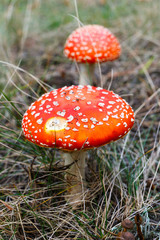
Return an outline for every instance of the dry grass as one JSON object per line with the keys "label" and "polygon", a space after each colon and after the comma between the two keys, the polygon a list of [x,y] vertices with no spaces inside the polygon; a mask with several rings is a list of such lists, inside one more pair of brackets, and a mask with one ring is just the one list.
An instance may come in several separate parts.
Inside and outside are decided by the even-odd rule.
{"label": "dry grass", "polygon": [[[79,0],[78,7],[80,19],[83,23],[98,23],[109,27],[119,38],[122,45],[122,54],[120,59],[112,63],[100,65],[102,76],[103,88],[108,88],[119,94],[128,101],[135,111],[136,115],[136,122],[133,129],[125,138],[94,151],[89,151],[86,168],[86,176],[88,187],[86,194],[86,200],[79,209],[74,210],[65,202],[64,197],[66,190],[64,175],[66,170],[63,166],[59,152],[51,149],[46,149],[35,146],[25,140],[22,134],[21,125],[22,116],[29,105],[43,93],[53,88],[78,83],[78,72],[75,64],[68,61],[63,55],[63,47],[66,37],[78,25],[72,16],[68,18],[68,14],[76,15],[74,1],[46,1],[46,5],[41,0],[34,0],[21,4],[16,1],[4,1],[0,4],[1,18],[0,30],[3,34],[0,43],[1,58],[0,63],[0,159],[0,239],[58,239],[96,239],[116,239],[116,234],[122,229],[120,224],[123,219],[127,217],[133,221],[138,212],[143,218],[142,232],[145,239],[159,239],[160,226],[160,165],[160,136],[159,132],[160,124],[160,64],[159,57],[160,53],[159,12],[159,1],[128,1],[124,0],[119,3],[115,1],[96,1],[87,5]],[[101,76],[97,65],[96,74],[97,81]],[[138,239],[136,225],[132,232]]]}

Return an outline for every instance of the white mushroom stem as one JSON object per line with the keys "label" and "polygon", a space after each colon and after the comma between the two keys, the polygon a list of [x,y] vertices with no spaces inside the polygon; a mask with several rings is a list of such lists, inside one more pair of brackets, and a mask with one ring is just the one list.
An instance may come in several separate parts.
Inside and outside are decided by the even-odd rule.
{"label": "white mushroom stem", "polygon": [[95,78],[94,75],[95,65],[94,63],[90,64],[81,63],[80,65],[79,63],[79,72],[80,76],[79,81],[79,85],[93,85],[94,79]]}
{"label": "white mushroom stem", "polygon": [[65,176],[67,184],[67,189],[66,200],[72,204],[72,203],[79,204],[82,200],[84,196],[85,186],[86,185],[85,178],[85,163],[86,151],[78,151],[74,152],[65,152],[63,153],[63,157],[65,161],[65,166],[70,165],[72,165],[66,170],[66,174]]}

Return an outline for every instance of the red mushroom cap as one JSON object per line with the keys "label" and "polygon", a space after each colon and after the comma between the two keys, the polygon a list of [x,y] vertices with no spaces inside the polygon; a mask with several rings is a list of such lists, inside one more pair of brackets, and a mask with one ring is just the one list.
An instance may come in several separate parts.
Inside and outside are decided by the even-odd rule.
{"label": "red mushroom cap", "polygon": [[35,102],[31,104],[31,105],[24,115],[22,123],[23,130],[26,137],[29,141],[41,146],[54,147],[68,151],[71,151],[84,149],[88,149],[100,146],[116,140],[125,135],[131,128],[134,122],[134,113],[131,107],[122,98],[110,91],[105,90],[99,87],[87,86],[79,86],[64,87],[50,92],[43,95]]}
{"label": "red mushroom cap", "polygon": [[85,63],[85,62],[92,63],[99,62],[112,61],[118,58],[120,55],[121,50],[120,45],[116,37],[106,28],[102,26],[96,25],[86,25],[86,26],[76,29],[68,38],[65,44],[64,50],[64,54],[69,58],[78,62]]}

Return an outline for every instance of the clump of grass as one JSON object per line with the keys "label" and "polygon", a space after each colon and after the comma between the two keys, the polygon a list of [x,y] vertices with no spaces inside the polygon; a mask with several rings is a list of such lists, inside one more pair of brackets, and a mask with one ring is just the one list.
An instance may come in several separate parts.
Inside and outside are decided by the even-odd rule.
{"label": "clump of grass", "polygon": [[[126,1],[114,2],[92,1],[92,5],[78,2],[79,19],[84,23],[97,23],[110,27],[120,40],[123,50],[121,58],[115,62],[106,65],[102,63],[102,79],[105,88],[109,88],[122,96],[132,105],[136,115],[136,122],[133,129],[125,138],[94,151],[89,151],[86,169],[86,177],[88,184],[85,204],[80,208],[73,211],[64,198],[66,187],[64,177],[66,169],[62,162],[59,152],[54,149],[40,148],[25,140],[21,128],[21,119],[27,107],[43,93],[49,91],[53,88],[75,83],[78,78],[78,73],[74,64],[67,61],[63,55],[63,45],[67,36],[78,24],[70,14],[75,16],[75,7],[73,2],[67,1],[48,1],[44,2],[38,1],[29,1],[21,3],[16,1],[2,1],[0,5],[1,21],[0,31],[3,33],[0,44],[1,57],[0,62],[0,178],[0,238],[5,239],[107,239],[115,238],[122,229],[120,222],[127,217],[133,221],[138,212],[143,219],[142,230],[145,239],[158,239],[159,235],[160,171],[159,163],[160,149],[159,100],[160,96],[159,73],[159,63],[158,59],[159,43],[158,21],[159,17],[158,10],[158,1],[143,2],[137,1],[127,6]],[[132,233],[137,236],[136,224]],[[95,75],[99,78],[98,69]]]}

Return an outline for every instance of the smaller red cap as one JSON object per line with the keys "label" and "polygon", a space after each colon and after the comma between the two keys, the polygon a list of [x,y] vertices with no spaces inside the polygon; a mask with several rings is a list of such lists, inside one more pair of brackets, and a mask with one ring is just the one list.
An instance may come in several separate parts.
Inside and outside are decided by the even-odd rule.
{"label": "smaller red cap", "polygon": [[76,29],[68,38],[65,44],[64,51],[65,56],[69,58],[78,62],[84,63],[86,62],[90,63],[101,62],[112,61],[116,59],[120,56],[121,50],[120,45],[116,37],[106,28],[102,26],[98,25],[86,25],[86,26]]}

